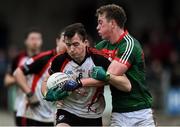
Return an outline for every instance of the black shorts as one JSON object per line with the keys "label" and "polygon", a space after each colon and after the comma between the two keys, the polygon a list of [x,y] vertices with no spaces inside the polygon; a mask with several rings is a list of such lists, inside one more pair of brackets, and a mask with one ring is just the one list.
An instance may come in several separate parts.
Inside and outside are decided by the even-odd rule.
{"label": "black shorts", "polygon": [[94,118],[85,118],[79,117],[75,115],[64,110],[58,109],[56,115],[56,125],[60,123],[65,123],[71,126],[102,126],[102,117],[93,119]]}
{"label": "black shorts", "polygon": [[42,122],[27,118],[23,117],[16,117],[16,126],[49,126],[53,127],[54,125],[54,123],[52,122]]}

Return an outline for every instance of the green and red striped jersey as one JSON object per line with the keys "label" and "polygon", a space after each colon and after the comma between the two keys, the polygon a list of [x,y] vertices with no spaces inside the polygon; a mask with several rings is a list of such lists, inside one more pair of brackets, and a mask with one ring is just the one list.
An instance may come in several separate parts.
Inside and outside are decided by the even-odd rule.
{"label": "green and red striped jersey", "polygon": [[121,63],[127,65],[128,69],[125,73],[127,77],[130,81],[132,86],[132,88],[131,92],[124,92],[120,90],[119,90],[111,85],[110,88],[111,88],[112,100],[113,112],[129,112],[147,108],[150,108],[152,105],[152,97],[148,90],[146,83],[145,76],[145,63],[143,51],[139,42],[134,38],[126,31],[120,36],[120,37],[117,42],[118,43],[112,44],[108,41],[104,40],[97,44],[96,47],[97,49],[101,50],[108,55],[110,60],[115,60]]}

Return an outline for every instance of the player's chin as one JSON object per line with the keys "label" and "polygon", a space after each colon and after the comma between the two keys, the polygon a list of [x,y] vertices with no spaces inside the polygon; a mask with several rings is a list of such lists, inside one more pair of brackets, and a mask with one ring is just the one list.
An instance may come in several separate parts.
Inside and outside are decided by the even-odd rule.
{"label": "player's chin", "polygon": [[72,58],[76,58],[78,56],[75,54],[69,54]]}
{"label": "player's chin", "polygon": [[102,39],[106,39],[105,38],[100,32],[99,35]]}
{"label": "player's chin", "polygon": [[105,36],[101,36],[102,39],[106,39],[106,37]]}

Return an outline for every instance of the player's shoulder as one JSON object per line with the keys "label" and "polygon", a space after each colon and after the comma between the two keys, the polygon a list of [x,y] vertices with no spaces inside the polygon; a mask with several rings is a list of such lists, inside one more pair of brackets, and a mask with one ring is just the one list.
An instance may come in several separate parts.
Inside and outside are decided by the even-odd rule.
{"label": "player's shoulder", "polygon": [[27,55],[27,52],[25,51],[20,51],[15,57],[14,59],[18,59],[24,57],[28,56]]}
{"label": "player's shoulder", "polygon": [[88,47],[87,50],[87,52],[91,55],[89,56],[96,57],[104,57],[108,59],[108,55],[107,55],[103,52],[97,49],[92,47]]}
{"label": "player's shoulder", "polygon": [[131,51],[136,52],[138,50],[142,50],[140,43],[138,40],[129,34],[125,36],[122,42],[121,41],[118,47],[119,51],[122,52],[130,52]]}
{"label": "player's shoulder", "polygon": [[69,59],[68,53],[67,52],[64,52],[57,54],[52,58],[52,62],[58,62],[63,61],[67,59]]}
{"label": "player's shoulder", "polygon": [[128,39],[127,37],[126,42],[124,45],[129,46],[133,46],[134,51],[136,49],[142,49],[141,44],[139,41],[140,40],[138,40],[134,37],[132,35],[128,35]]}
{"label": "player's shoulder", "polygon": [[54,50],[50,50],[42,52],[38,54],[33,57],[33,60],[37,60],[45,57],[52,56],[55,54],[55,50],[53,49]]}
{"label": "player's shoulder", "polygon": [[95,49],[101,49],[105,47],[108,43],[108,41],[104,40],[100,41],[99,43],[97,43],[95,47],[97,48]]}

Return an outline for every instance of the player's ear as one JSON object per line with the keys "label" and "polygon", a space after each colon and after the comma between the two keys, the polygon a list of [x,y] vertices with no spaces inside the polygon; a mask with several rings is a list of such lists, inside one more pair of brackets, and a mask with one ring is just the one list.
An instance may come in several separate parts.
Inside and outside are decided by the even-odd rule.
{"label": "player's ear", "polygon": [[90,42],[86,39],[85,39],[84,43],[86,46],[90,46],[89,43]]}
{"label": "player's ear", "polygon": [[86,45],[88,42],[88,40],[86,38],[84,42]]}
{"label": "player's ear", "polygon": [[60,39],[56,38],[56,45],[58,45],[59,40]]}
{"label": "player's ear", "polygon": [[109,22],[111,22],[111,27],[114,28],[117,24],[115,20],[113,19]]}

